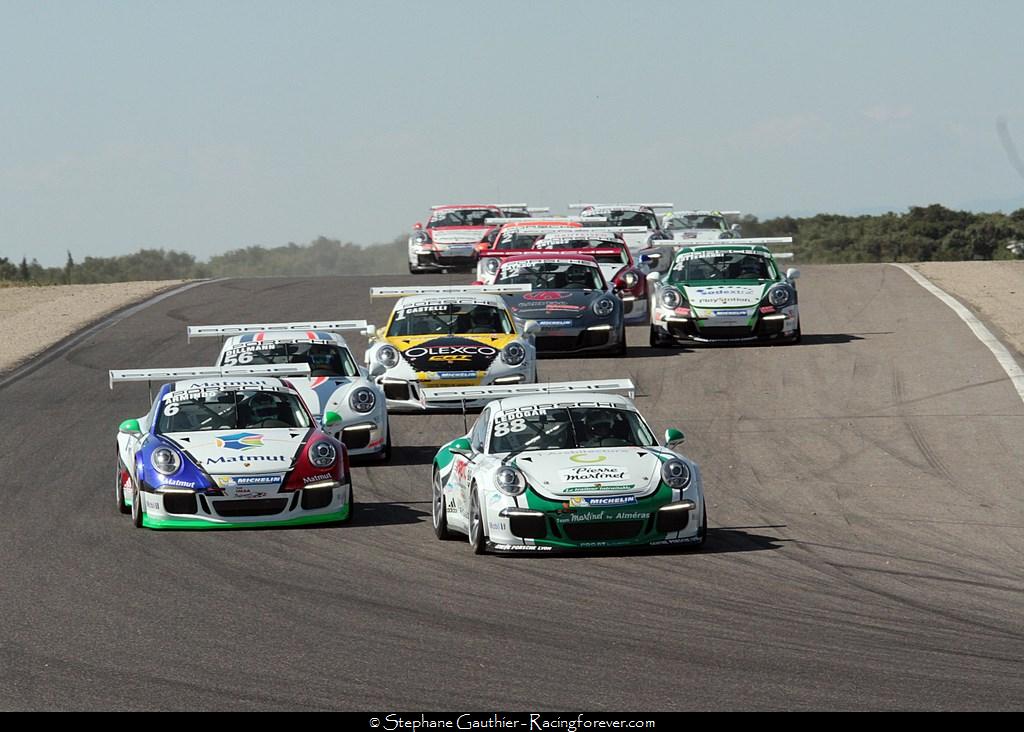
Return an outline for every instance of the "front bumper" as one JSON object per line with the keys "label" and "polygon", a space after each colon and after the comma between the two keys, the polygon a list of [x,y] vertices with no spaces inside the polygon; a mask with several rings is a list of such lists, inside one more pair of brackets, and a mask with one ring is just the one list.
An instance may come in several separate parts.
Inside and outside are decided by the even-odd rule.
{"label": "front bumper", "polygon": [[655,506],[644,506],[642,502],[634,508],[629,506],[601,511],[538,510],[529,508],[507,507],[500,510],[496,521],[491,519],[488,549],[495,552],[517,553],[526,552],[555,552],[662,545],[694,545],[702,543],[703,501],[698,497],[671,501]]}
{"label": "front bumper", "polygon": [[621,325],[596,325],[579,328],[542,329],[536,336],[534,341],[538,355],[570,354],[584,352],[595,352],[616,351],[625,340],[625,328]]}
{"label": "front bumper", "polygon": [[775,313],[756,315],[751,322],[744,324],[734,324],[722,325],[716,324],[710,319],[701,320],[690,316],[682,316],[662,308],[654,310],[652,322],[664,335],[678,342],[726,343],[767,342],[790,339],[795,335],[800,322],[797,307],[789,307]]}
{"label": "front bumper", "polygon": [[342,424],[341,428],[331,433],[335,438],[344,443],[351,457],[356,457],[381,454],[385,449],[387,438],[387,424],[386,409],[380,409],[381,414],[371,413],[359,419],[348,420]]}
{"label": "front bumper", "polygon": [[143,526],[154,529],[204,529],[276,526],[290,526],[342,521],[349,517],[351,510],[351,483],[337,483],[333,486],[276,493],[256,498],[237,498],[182,491],[141,492],[144,509]]}
{"label": "front bumper", "polygon": [[477,262],[477,252],[471,245],[468,252],[460,248],[453,252],[428,250],[424,251],[411,250],[409,262],[412,267],[422,270],[442,271],[448,269],[454,269],[475,271]]}

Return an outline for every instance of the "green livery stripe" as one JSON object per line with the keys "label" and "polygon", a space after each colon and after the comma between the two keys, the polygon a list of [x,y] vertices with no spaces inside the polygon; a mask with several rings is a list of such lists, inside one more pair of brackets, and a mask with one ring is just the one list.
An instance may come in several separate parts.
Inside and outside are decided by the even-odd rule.
{"label": "green livery stripe", "polygon": [[326,514],[301,516],[289,519],[274,521],[242,522],[211,522],[203,519],[193,518],[152,518],[148,515],[143,516],[143,525],[148,528],[157,529],[201,529],[250,528],[296,526],[343,521],[349,517],[351,510],[351,503],[336,512]]}

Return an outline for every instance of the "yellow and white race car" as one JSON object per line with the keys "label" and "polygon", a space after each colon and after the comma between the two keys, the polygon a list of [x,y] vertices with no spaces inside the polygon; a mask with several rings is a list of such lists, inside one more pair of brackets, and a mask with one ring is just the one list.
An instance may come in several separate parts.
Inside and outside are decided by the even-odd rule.
{"label": "yellow and white race car", "polygon": [[530,285],[450,287],[388,287],[371,289],[371,298],[399,297],[386,326],[377,330],[364,356],[370,375],[383,388],[389,411],[415,411],[483,406],[474,402],[432,400],[424,395],[424,388],[523,384],[537,382],[536,352],[533,337],[539,329],[537,322],[529,321],[519,329],[501,295],[530,291]]}

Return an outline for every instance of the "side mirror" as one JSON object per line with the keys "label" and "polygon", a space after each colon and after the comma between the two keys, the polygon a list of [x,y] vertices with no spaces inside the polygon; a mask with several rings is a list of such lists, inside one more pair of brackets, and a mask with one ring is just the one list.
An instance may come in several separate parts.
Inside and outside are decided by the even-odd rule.
{"label": "side mirror", "polygon": [[685,441],[685,436],[681,431],[675,428],[670,428],[665,431],[664,438],[665,446],[673,449],[676,445],[681,444]]}
{"label": "side mirror", "polygon": [[523,326],[523,334],[528,337],[533,336],[540,332],[541,328],[539,324],[536,320],[527,320]]}
{"label": "side mirror", "polygon": [[118,429],[121,434],[139,434],[142,432],[138,419],[127,419],[120,424]]}
{"label": "side mirror", "polygon": [[472,457],[472,447],[469,439],[465,437],[462,437],[455,440],[450,444],[448,449],[450,453],[463,456],[464,457]]}
{"label": "side mirror", "polygon": [[322,421],[322,427],[331,427],[340,424],[342,421],[342,417],[338,413],[331,411],[326,411]]}
{"label": "side mirror", "polygon": [[377,333],[377,327],[369,323],[363,330],[364,335],[372,339]]}
{"label": "side mirror", "polygon": [[797,280],[800,276],[800,271],[796,268],[789,268],[786,272],[786,278],[790,280]]}
{"label": "side mirror", "polygon": [[646,275],[646,280],[651,283],[657,283],[661,278],[660,272],[654,271]]}

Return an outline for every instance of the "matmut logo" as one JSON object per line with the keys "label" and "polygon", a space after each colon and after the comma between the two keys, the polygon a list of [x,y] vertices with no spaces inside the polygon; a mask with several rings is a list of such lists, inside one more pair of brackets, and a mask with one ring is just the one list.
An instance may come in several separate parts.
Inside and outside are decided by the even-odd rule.
{"label": "matmut logo", "polygon": [[239,450],[246,450],[258,447],[263,447],[263,435],[255,433],[241,432],[215,438],[217,446],[223,448]]}

